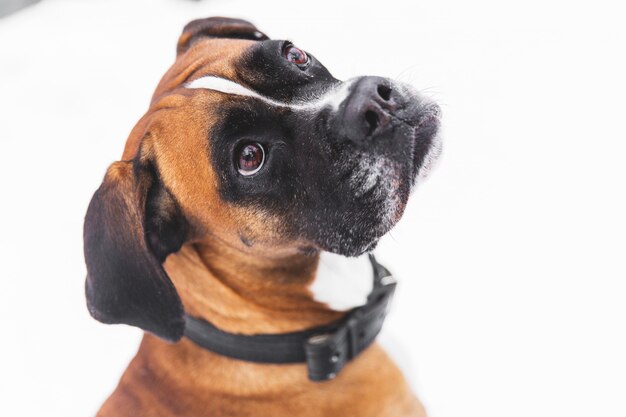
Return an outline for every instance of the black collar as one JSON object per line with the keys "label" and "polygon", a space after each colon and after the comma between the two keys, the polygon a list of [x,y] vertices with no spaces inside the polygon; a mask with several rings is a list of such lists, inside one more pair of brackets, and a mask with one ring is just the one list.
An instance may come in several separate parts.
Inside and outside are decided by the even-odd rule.
{"label": "black collar", "polygon": [[205,320],[186,315],[185,336],[200,346],[215,353],[232,358],[251,362],[276,364],[307,363],[309,380],[322,381],[334,378],[344,365],[358,355],[373,342],[381,329],[395,288],[396,282],[387,269],[380,265],[371,254],[369,258],[373,268],[374,284],[366,304],[351,310],[342,319],[327,325],[296,332],[277,334],[244,335],[224,332]]}

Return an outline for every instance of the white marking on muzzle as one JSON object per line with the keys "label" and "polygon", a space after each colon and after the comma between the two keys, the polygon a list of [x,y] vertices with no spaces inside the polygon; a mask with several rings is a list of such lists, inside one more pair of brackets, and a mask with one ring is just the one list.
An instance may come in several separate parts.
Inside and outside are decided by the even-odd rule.
{"label": "white marking on muzzle", "polygon": [[194,80],[186,84],[185,87],[191,89],[205,89],[220,92],[226,94],[255,98],[273,106],[289,108],[293,110],[318,110],[327,106],[336,111],[348,95],[352,84],[352,79],[341,84],[341,86],[330,89],[320,96],[315,96],[290,103],[278,101],[260,94],[236,82],[223,78],[209,75]]}

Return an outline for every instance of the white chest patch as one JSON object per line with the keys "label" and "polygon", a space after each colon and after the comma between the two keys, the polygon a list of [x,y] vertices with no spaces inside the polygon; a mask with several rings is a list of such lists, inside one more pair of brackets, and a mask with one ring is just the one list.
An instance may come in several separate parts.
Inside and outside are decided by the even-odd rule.
{"label": "white chest patch", "polygon": [[332,309],[338,311],[345,311],[366,304],[368,296],[371,292],[373,287],[373,269],[367,254],[355,258],[351,258],[322,251],[315,279],[310,287],[316,301],[327,304]]}

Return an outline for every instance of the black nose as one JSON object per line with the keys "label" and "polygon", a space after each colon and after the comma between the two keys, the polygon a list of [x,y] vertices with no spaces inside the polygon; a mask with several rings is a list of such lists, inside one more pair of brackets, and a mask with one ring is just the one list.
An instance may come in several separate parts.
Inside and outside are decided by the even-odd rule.
{"label": "black nose", "polygon": [[363,77],[356,82],[346,100],[343,116],[344,134],[353,142],[362,142],[369,138],[381,138],[390,130],[393,112],[398,108],[396,97],[398,95],[394,91],[390,82],[384,78],[378,77]]}

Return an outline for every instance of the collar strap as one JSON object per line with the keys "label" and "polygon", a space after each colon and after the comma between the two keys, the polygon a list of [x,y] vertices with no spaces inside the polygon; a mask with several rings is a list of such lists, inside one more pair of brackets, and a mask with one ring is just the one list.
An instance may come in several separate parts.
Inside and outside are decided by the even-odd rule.
{"label": "collar strap", "polygon": [[322,381],[334,378],[348,362],[356,357],[374,341],[381,329],[397,283],[387,269],[377,262],[370,253],[370,261],[373,267],[374,285],[365,305],[352,309],[341,319],[330,324],[301,331],[288,333],[247,335],[224,332],[205,320],[185,315],[185,336],[203,348],[218,354],[240,360],[259,363],[278,364],[307,363],[309,380]]}

